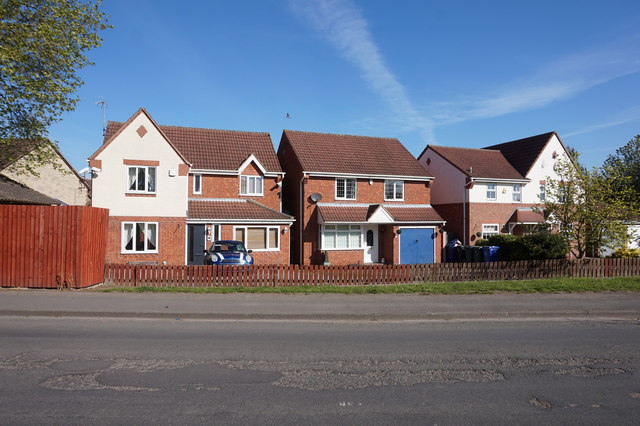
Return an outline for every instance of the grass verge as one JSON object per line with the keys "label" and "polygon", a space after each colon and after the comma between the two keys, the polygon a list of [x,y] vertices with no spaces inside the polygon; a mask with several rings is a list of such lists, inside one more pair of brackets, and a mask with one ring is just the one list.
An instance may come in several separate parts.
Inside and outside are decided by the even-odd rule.
{"label": "grass verge", "polygon": [[527,293],[554,293],[624,291],[640,292],[640,277],[594,278],[565,278],[511,281],[488,281],[387,285],[357,286],[327,286],[311,287],[307,286],[293,287],[255,287],[223,288],[219,287],[197,288],[167,287],[100,288],[106,292],[147,292],[170,293],[266,293],[289,294],[312,294],[316,293],[325,294],[333,293],[342,294],[396,294],[405,293],[428,294],[487,294],[504,292]]}

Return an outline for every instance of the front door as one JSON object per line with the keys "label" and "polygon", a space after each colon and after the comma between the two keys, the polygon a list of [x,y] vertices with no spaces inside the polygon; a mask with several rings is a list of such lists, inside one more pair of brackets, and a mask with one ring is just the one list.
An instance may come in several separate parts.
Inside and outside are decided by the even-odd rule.
{"label": "front door", "polygon": [[378,225],[369,225],[363,227],[364,237],[364,263],[376,263],[379,261],[378,246]]}
{"label": "front door", "polygon": [[188,235],[187,258],[187,265],[203,265],[204,259],[203,251],[205,248],[205,224],[187,225]]}

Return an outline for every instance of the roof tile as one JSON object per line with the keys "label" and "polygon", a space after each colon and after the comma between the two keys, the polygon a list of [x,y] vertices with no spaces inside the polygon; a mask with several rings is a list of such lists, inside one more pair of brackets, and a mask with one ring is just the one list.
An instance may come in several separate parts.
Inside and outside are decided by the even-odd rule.
{"label": "roof tile", "polygon": [[258,221],[265,220],[294,220],[291,216],[281,213],[250,200],[236,200],[226,201],[210,200],[202,201],[190,200],[188,204],[188,219],[195,219],[228,220],[254,220]]}
{"label": "roof tile", "polygon": [[524,176],[514,168],[500,151],[496,150],[438,146],[429,145],[428,148],[437,153],[448,161],[462,172],[469,177],[481,178],[504,179],[524,179]]}
{"label": "roof tile", "polygon": [[[267,172],[283,172],[277,158],[269,133],[225,130],[185,127],[158,125],[160,129],[177,149],[192,165],[194,169],[217,170],[237,170],[244,160],[252,154],[258,159]],[[108,141],[124,123],[109,121],[103,141]]]}
{"label": "roof tile", "polygon": [[287,139],[305,171],[330,173],[396,176],[405,176],[428,177],[428,173],[400,142],[399,139],[362,136],[307,132],[284,130],[282,137]]}

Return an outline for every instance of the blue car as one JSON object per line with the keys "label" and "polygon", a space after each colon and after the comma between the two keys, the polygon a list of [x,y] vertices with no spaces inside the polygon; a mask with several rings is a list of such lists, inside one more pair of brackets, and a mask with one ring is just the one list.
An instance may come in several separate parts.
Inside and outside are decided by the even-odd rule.
{"label": "blue car", "polygon": [[214,242],[209,249],[204,252],[204,265],[252,265],[254,258],[249,254],[253,251],[246,249],[244,245],[241,241],[227,240],[220,240]]}

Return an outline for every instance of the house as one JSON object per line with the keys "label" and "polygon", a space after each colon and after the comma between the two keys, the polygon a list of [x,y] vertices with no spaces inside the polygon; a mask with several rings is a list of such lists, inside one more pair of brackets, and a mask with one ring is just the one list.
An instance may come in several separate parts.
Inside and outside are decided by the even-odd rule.
{"label": "house", "polygon": [[203,264],[203,249],[218,239],[235,239],[243,241],[255,259],[255,263],[289,263],[289,229],[294,221],[293,217],[282,213],[281,187],[284,176],[268,133],[221,130],[157,125],[145,109],[141,108],[126,122],[108,122],[102,146],[88,159],[94,173],[92,185],[94,206],[108,208],[110,212],[107,234],[107,261],[112,263]]}
{"label": "house", "polygon": [[447,222],[446,230],[449,234],[449,239],[458,238],[465,244],[472,244],[478,238],[487,238],[498,233],[525,234],[544,220],[543,214],[531,208],[544,200],[546,180],[550,177],[556,177],[553,166],[562,159],[570,158],[568,152],[556,131],[478,149],[428,145],[418,158],[419,163],[428,168],[435,178],[432,188],[431,201],[434,207]]}
{"label": "house", "polygon": [[[60,201],[56,204],[77,205],[87,205],[89,201],[89,188],[84,180],[61,153],[48,139],[39,141],[27,140],[14,140],[7,144],[0,144],[0,174],[33,190]],[[35,174],[24,170],[32,168]]]}
{"label": "house", "polygon": [[292,262],[302,264],[322,264],[328,260],[331,264],[414,263],[436,262],[440,260],[442,237],[438,231],[445,222],[430,204],[430,189],[433,179],[397,139],[284,130],[278,150],[278,156],[286,175],[283,188],[286,209],[294,214],[296,221],[292,234]]}

